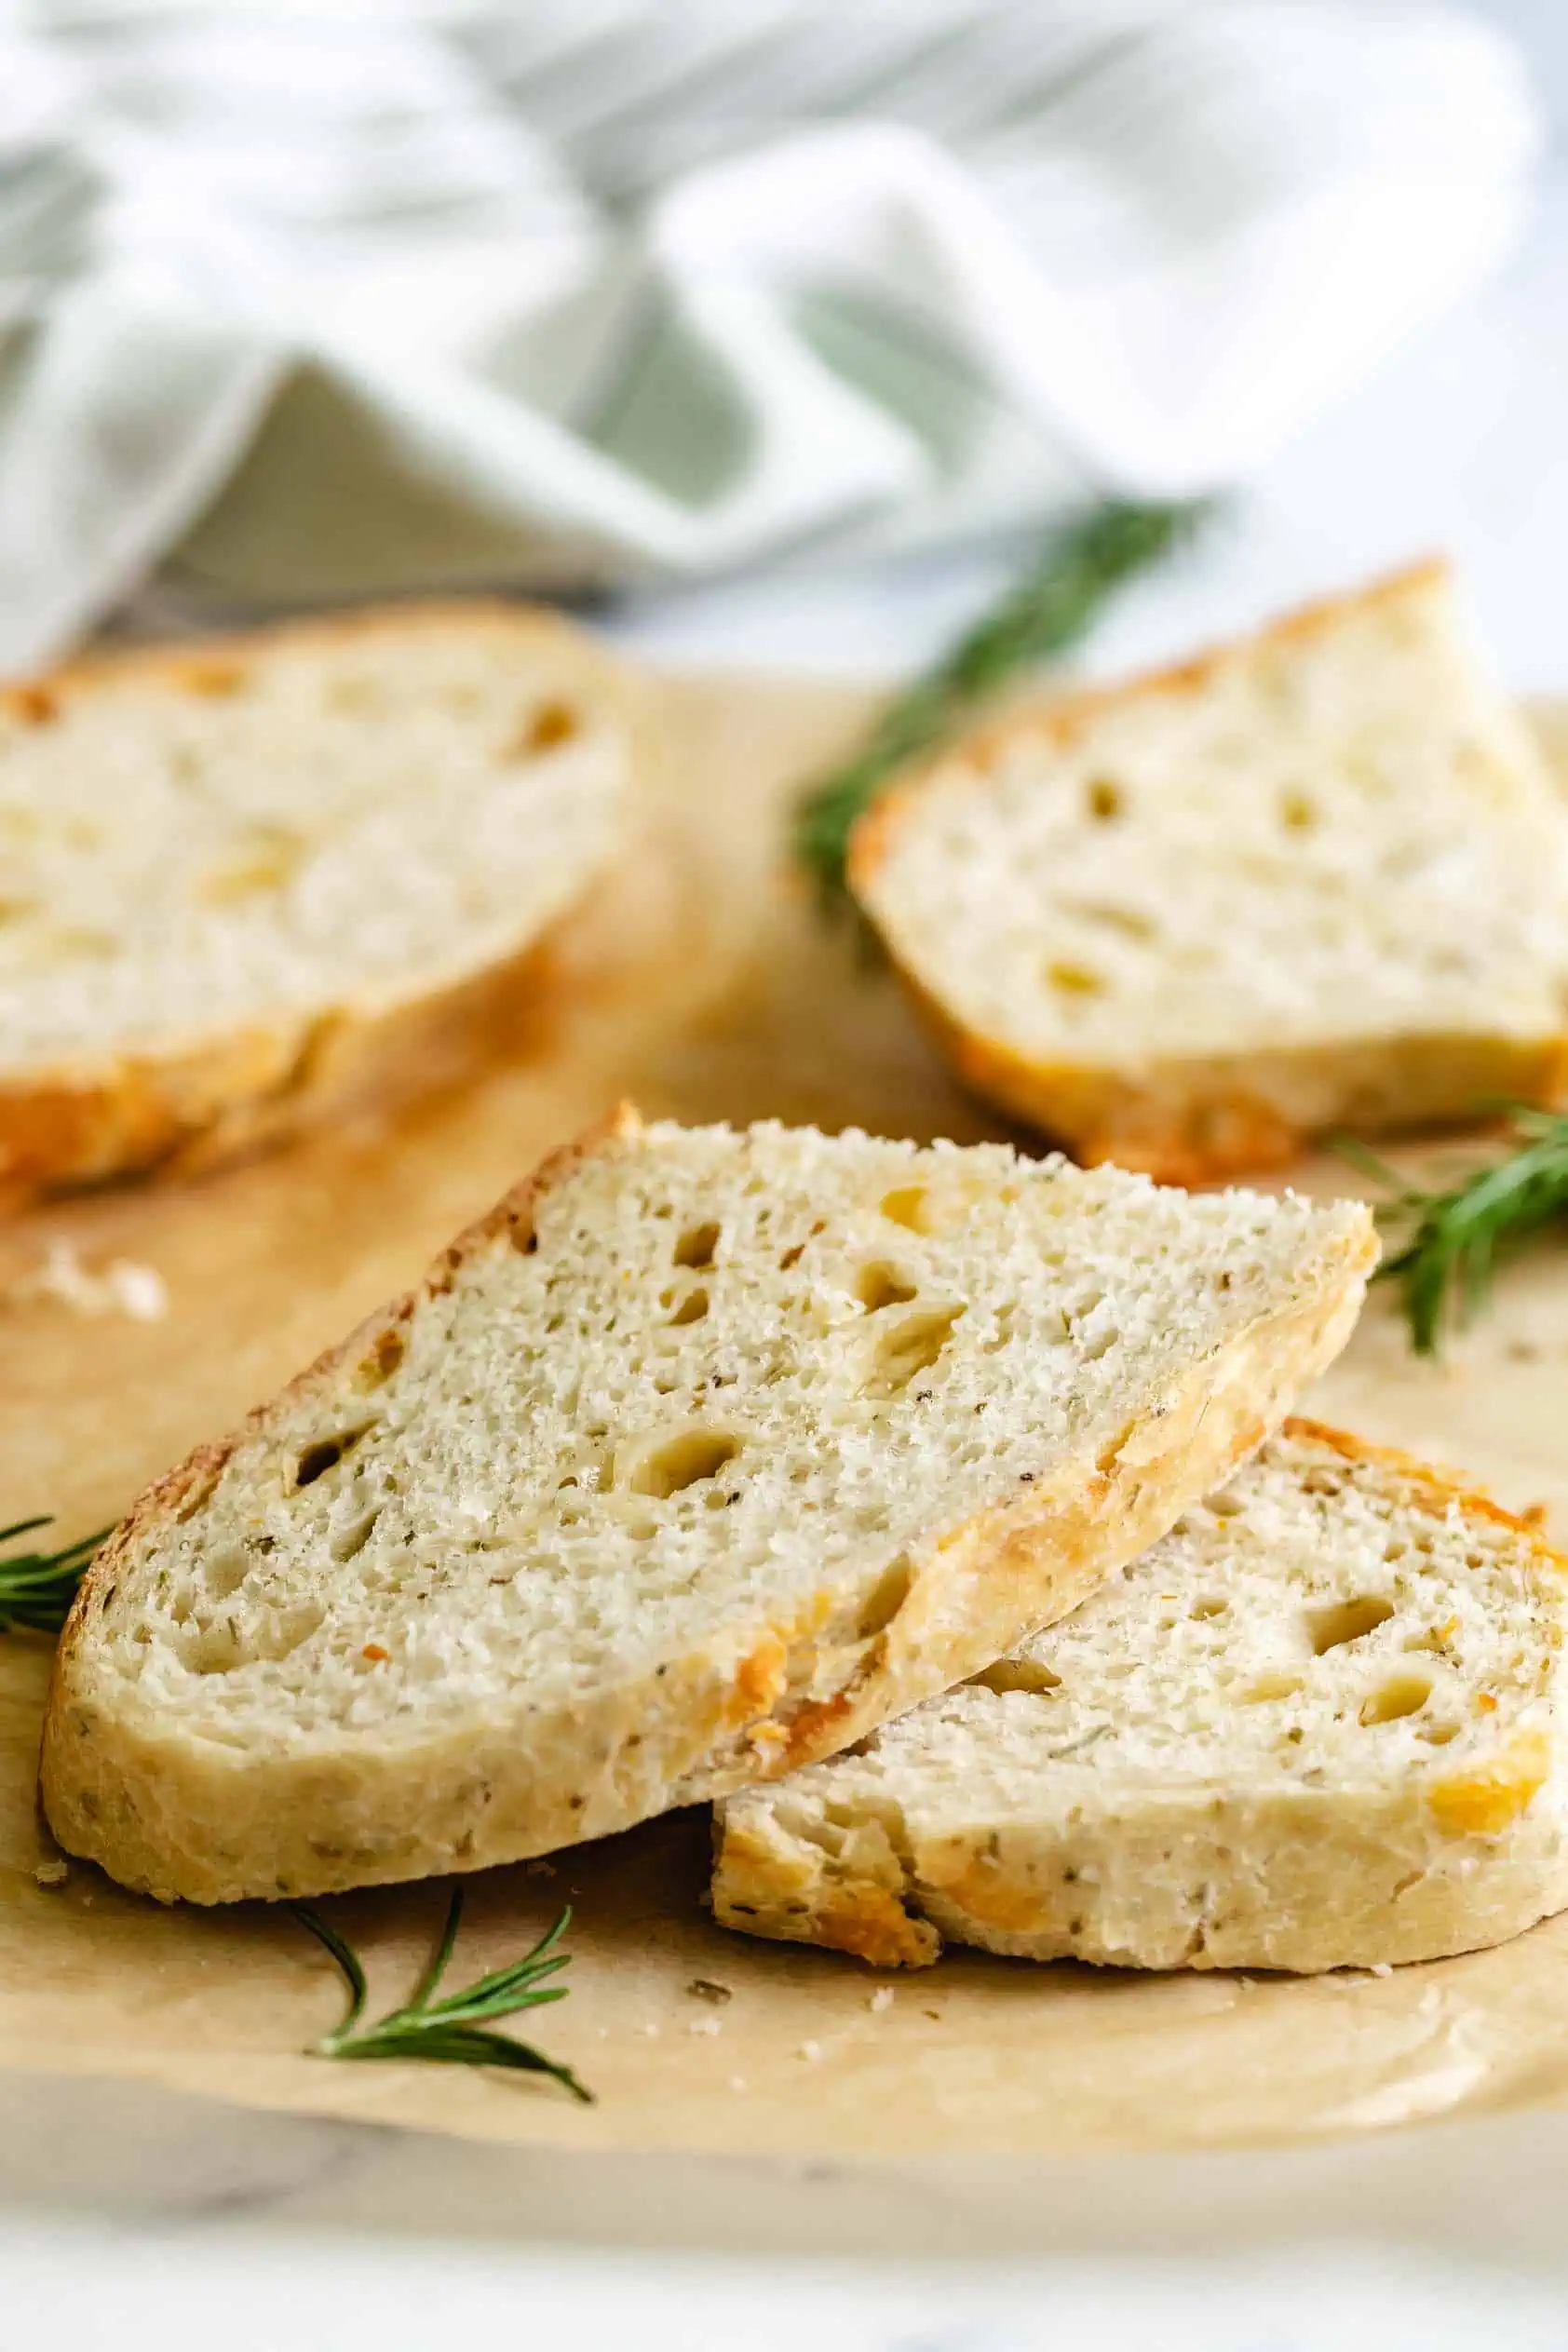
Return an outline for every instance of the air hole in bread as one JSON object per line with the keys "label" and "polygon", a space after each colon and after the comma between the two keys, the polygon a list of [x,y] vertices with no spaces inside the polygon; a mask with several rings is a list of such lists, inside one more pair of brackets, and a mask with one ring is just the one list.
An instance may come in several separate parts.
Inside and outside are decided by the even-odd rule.
{"label": "air hole in bread", "polygon": [[618,1449],[614,1483],[631,1493],[665,1499],[713,1476],[741,1452],[742,1440],[732,1432],[696,1427],[686,1429],[645,1450],[633,1450],[629,1464],[624,1464]]}
{"label": "air hole in bread", "polygon": [[1103,994],[1106,984],[1102,977],[1091,967],[1079,962],[1052,957],[1044,966],[1044,976],[1048,985],[1058,994],[1069,997],[1087,997]]}
{"label": "air hole in bread", "polygon": [[684,1229],[677,1240],[673,1254],[673,1264],[679,1266],[698,1271],[712,1267],[721,1232],[719,1224],[713,1221]]}
{"label": "air hole in bread", "polygon": [[329,1548],[334,1560],[345,1562],[358,1556],[368,1543],[380,1516],[380,1506],[374,1506],[362,1510],[331,1534]]}
{"label": "air hole in bread", "polygon": [[1432,1684],[1427,1677],[1406,1673],[1393,1676],[1364,1702],[1359,1710],[1359,1722],[1367,1727],[1403,1719],[1420,1711],[1431,1696]]}
{"label": "air hole in bread", "polygon": [[1307,1629],[1315,1654],[1320,1656],[1335,1647],[1358,1640],[1389,1620],[1395,1613],[1392,1603],[1381,1596],[1360,1596],[1306,1612]]}
{"label": "air hole in bread", "polygon": [[892,1305],[907,1304],[916,1296],[918,1286],[902,1279],[894,1268],[883,1263],[874,1263],[861,1267],[856,1280],[856,1295],[868,1314],[878,1313]]}
{"label": "air hole in bread", "polygon": [[56,929],[44,942],[47,948],[62,958],[100,962],[110,961],[118,953],[118,943],[113,934],[83,926],[72,926]]}
{"label": "air hole in bread", "polygon": [[201,1676],[227,1674],[245,1665],[277,1663],[291,1655],[317,1630],[324,1619],[324,1609],[314,1602],[302,1602],[265,1620],[244,1640],[231,1618],[197,1625],[177,1644],[181,1662],[192,1672]]}
{"label": "air hole in bread", "polygon": [[561,700],[549,700],[540,705],[531,716],[515,747],[518,751],[527,754],[540,754],[571,740],[579,731],[578,715],[571,706]]}
{"label": "air hole in bread", "polygon": [[1189,1617],[1198,1621],[1210,1621],[1228,1615],[1230,1604],[1223,1596],[1204,1596],[1193,1602],[1188,1612]]}
{"label": "air hole in bread", "polygon": [[1014,1691],[1042,1696],[1061,1688],[1061,1677],[1041,1662],[1031,1657],[1018,1656],[1000,1659],[975,1680],[1000,1696]]}
{"label": "air hole in bread", "polygon": [[1459,1725],[1450,1723],[1436,1723],[1419,1727],[1418,1735],[1425,1742],[1436,1746],[1446,1746],[1457,1737]]}
{"label": "air hole in bread", "polygon": [[1347,1472],[1336,1466],[1316,1465],[1303,1472],[1301,1483],[1304,1493],[1318,1496],[1337,1497],[1345,1492],[1347,1482]]}
{"label": "air hole in bread", "polygon": [[965,1310],[962,1305],[907,1315],[881,1339],[865,1393],[887,1398],[906,1389],[916,1375],[934,1367]]}
{"label": "air hole in bread", "polygon": [[791,1270],[800,1260],[809,1240],[815,1238],[825,1230],[825,1221],[820,1219],[813,1223],[805,1238],[786,1249],[779,1257],[778,1263],[780,1270]]}
{"label": "air hole in bread", "polygon": [[1457,1628],[1457,1616],[1452,1615],[1440,1625],[1428,1627],[1408,1637],[1402,1645],[1406,1652],[1429,1652],[1440,1656],[1446,1654],[1449,1643]]}
{"label": "air hole in bread", "polygon": [[207,1598],[215,1601],[223,1601],[232,1596],[244,1581],[250,1565],[250,1556],[241,1544],[215,1546],[203,1561],[202,1580]]}
{"label": "air hole in bread", "polygon": [[860,1608],[856,1620],[856,1639],[869,1641],[884,1633],[904,1607],[912,1588],[913,1569],[908,1555],[901,1552],[888,1564]]}
{"label": "air hole in bread", "polygon": [[1088,780],[1086,789],[1086,803],[1089,816],[1100,822],[1112,821],[1119,818],[1125,811],[1125,797],[1121,788],[1115,780],[1106,776],[1096,776]]}
{"label": "air hole in bread", "polygon": [[308,852],[308,841],[292,828],[277,825],[251,826],[239,847],[207,872],[199,885],[199,897],[208,903],[219,906],[237,905],[262,895],[282,891],[297,873]]}
{"label": "air hole in bread", "polygon": [[234,696],[241,691],[245,683],[245,671],[242,665],[234,661],[210,660],[190,663],[183,671],[182,683],[187,691],[202,697],[219,699]]}
{"label": "air hole in bread", "polygon": [[879,1205],[880,1215],[916,1234],[927,1234],[932,1230],[930,1206],[927,1192],[924,1186],[912,1185],[896,1188],[884,1196]]}
{"label": "air hole in bread", "polygon": [[1286,830],[1300,832],[1310,831],[1318,823],[1318,810],[1310,796],[1301,791],[1290,791],[1282,795],[1279,806],[1280,821]]}
{"label": "air hole in bread", "polygon": [[698,1286],[690,1290],[669,1316],[669,1322],[673,1327],[686,1326],[701,1320],[708,1315],[710,1307],[710,1294],[706,1288]]}
{"label": "air hole in bread", "polygon": [[1241,1694],[1243,1702],[1250,1704],[1275,1702],[1299,1695],[1304,1687],[1302,1678],[1295,1674],[1277,1672],[1261,1676]]}
{"label": "air hole in bread", "polygon": [[373,1424],[366,1423],[353,1428],[315,1441],[303,1449],[297,1463],[294,1483],[296,1489],[302,1489],[314,1483],[333,1467],[358,1444]]}
{"label": "air hole in bread", "polygon": [[1113,931],[1134,941],[1145,941],[1155,939],[1159,928],[1153,918],[1140,911],[1128,907],[1101,901],[1073,901],[1063,903],[1063,911],[1091,925]]}
{"label": "air hole in bread", "polygon": [[180,1644],[179,1651],[182,1663],[193,1672],[201,1676],[230,1672],[244,1660],[242,1647],[233,1625],[225,1622],[201,1629],[189,1640]]}

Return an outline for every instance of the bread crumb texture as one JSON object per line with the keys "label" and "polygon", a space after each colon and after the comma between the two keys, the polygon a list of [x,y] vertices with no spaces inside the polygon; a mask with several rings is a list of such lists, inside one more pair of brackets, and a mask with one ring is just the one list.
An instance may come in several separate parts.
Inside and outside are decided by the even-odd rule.
{"label": "bread crumb texture", "polygon": [[1399,1455],[1297,1421],[1117,1580],[976,1680],[884,1727],[853,1754],[729,1801],[722,1813],[715,1895],[717,1914],[737,1927],[833,1943],[878,1962],[932,1960],[944,1936],[1005,1953],[1149,1967],[1371,1967],[1494,1942],[1568,1903],[1561,1709],[1565,1564],[1523,1523]]}
{"label": "bread crumb texture", "polygon": [[1568,1078],[1563,989],[1568,931],[1568,825],[1534,746],[1472,648],[1444,568],[1430,565],[1293,617],[1181,669],[1001,724],[953,750],[861,823],[852,846],[853,886],[971,1082],[1078,1149],[1189,1182],[1287,1158],[1308,1134],[1343,1123],[1371,1128],[1464,1114],[1509,1095],[1552,1100]]}
{"label": "bread crumb texture", "polygon": [[1192,1197],[1115,1169],[784,1129],[643,1129],[633,1117],[561,1156],[445,1254],[422,1291],[385,1309],[223,1444],[201,1452],[147,1494],[98,1561],[61,1649],[45,1764],[46,1798],[61,1841],[135,1882],[208,1900],[399,1876],[541,1852],[831,1751],[990,1659],[1119,1567],[1267,1430],[1350,1329],[1374,1247],[1363,1208],[1236,1193]]}

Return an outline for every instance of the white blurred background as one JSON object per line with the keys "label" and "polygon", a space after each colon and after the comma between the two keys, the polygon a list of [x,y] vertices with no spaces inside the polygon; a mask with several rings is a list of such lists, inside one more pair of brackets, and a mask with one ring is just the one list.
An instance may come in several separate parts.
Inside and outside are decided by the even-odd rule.
{"label": "white blurred background", "polygon": [[35,665],[130,607],[156,623],[465,585],[592,595],[627,641],[673,657],[907,669],[1015,564],[1044,520],[1084,498],[1235,490],[1235,521],[1192,568],[1129,601],[1092,657],[1115,666],[1438,543],[1461,556],[1517,683],[1548,686],[1558,669],[1551,589],[1566,507],[1556,411],[1568,352],[1567,8],[1547,0],[896,0],[856,11],[834,0],[0,0],[0,669]]}

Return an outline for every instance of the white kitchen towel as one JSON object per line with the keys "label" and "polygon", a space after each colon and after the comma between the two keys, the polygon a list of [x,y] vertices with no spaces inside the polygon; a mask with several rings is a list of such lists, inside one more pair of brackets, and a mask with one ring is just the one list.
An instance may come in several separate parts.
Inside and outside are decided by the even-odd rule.
{"label": "white kitchen towel", "polygon": [[804,551],[900,544],[1031,518],[1098,492],[1177,495],[1239,480],[1498,260],[1522,221],[1537,130],[1529,88],[1507,43],[1458,10],[1419,0],[0,0],[0,669],[52,656],[156,571],[195,596],[255,606],[487,583],[570,589],[703,575]]}

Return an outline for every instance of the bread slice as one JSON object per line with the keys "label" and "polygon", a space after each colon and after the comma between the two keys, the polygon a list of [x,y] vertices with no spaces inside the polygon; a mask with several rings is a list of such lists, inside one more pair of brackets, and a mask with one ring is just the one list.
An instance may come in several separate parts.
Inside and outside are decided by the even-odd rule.
{"label": "bread slice", "polygon": [[273,630],[191,649],[120,654],[0,693],[0,1194],[11,1196],[221,1150],[291,1121],[373,1059],[406,1060],[426,1024],[520,958],[614,851],[628,766],[627,735],[608,669],[573,629],[539,613],[476,604],[409,608]]}
{"label": "bread slice", "polygon": [[203,1901],[318,1891],[537,1855],[830,1753],[998,1656],[1142,1549],[1264,1436],[1349,1331],[1375,1247],[1363,1207],[1237,1194],[1191,1198],[1112,1169],[780,1128],[644,1129],[629,1112],[548,1162],[451,1247],[418,1291],[380,1312],[224,1441],[201,1450],[143,1495],[95,1563],[61,1642],[46,1733],[43,1793],[57,1838],[134,1886]]}
{"label": "bread slice", "polygon": [[1480,667],[1461,626],[1447,569],[1433,563],[1300,614],[1179,669],[1006,721],[951,752],[862,818],[850,845],[852,886],[968,1083],[1092,1161],[1104,1158],[1192,1183],[1288,1160],[1309,1136],[1345,1125],[1366,1130],[1468,1115],[1505,1100],[1561,1101],[1568,1079],[1568,823],[1525,732]]}
{"label": "bread slice", "polygon": [[713,1907],[723,1923],[755,1934],[831,1944],[880,1965],[929,1963],[949,1939],[1003,1953],[1154,1968],[1249,1967],[1304,1971],[1426,1959],[1499,1941],[1568,1904],[1561,1653],[1568,1564],[1523,1523],[1411,1459],[1297,1420],[1122,1576],[981,1677],[886,1725],[853,1753],[730,1800],[720,1815]]}

